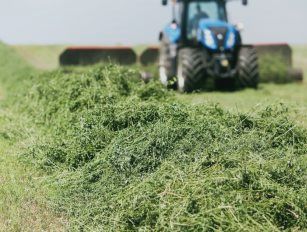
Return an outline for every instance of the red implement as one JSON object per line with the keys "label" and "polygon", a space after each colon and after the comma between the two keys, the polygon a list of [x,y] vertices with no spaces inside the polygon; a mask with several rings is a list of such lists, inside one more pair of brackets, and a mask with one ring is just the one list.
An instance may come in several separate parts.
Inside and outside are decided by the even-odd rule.
{"label": "red implement", "polygon": [[60,58],[60,62],[61,66],[87,65],[92,65],[98,63],[106,63],[111,62],[116,63],[122,65],[134,65],[137,61],[137,56],[133,49],[129,47],[69,47],[61,54]]}

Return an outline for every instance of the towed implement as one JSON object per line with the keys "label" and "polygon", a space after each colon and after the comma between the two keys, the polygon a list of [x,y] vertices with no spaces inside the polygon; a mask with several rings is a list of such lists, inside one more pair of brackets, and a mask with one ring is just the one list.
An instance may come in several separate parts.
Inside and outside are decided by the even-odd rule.
{"label": "towed implement", "polygon": [[137,61],[137,56],[135,52],[132,48],[128,47],[68,47],[60,56],[60,65],[63,66],[89,65],[91,65],[98,63],[105,62],[112,62],[117,63],[123,65],[134,65]]}

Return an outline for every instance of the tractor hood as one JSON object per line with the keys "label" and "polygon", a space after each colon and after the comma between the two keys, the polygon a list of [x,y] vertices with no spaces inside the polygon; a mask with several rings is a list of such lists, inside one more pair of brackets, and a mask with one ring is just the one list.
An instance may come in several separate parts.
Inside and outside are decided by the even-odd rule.
{"label": "tractor hood", "polygon": [[207,19],[203,19],[199,21],[199,26],[200,28],[211,27],[232,27],[232,25],[224,21],[219,20]]}
{"label": "tractor hood", "polygon": [[197,34],[197,40],[207,48],[211,50],[218,50],[220,51],[229,50],[233,49],[236,45],[239,39],[239,33],[234,26],[226,22],[218,20],[206,19],[204,19],[199,22],[199,26]]}

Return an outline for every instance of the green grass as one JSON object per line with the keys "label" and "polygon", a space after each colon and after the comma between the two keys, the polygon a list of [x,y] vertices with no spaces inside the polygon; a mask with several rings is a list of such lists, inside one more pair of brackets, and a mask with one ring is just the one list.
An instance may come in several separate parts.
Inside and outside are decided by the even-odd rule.
{"label": "green grass", "polygon": [[14,50],[25,60],[31,65],[36,68],[38,69],[45,70],[52,70],[58,68],[59,64],[59,57],[60,55],[64,50],[66,46],[62,45],[48,45],[50,46],[42,45],[15,45],[17,46],[13,46]]}
{"label": "green grass", "polygon": [[[259,91],[248,90],[230,93],[217,92],[185,95],[170,92],[154,81],[146,85],[139,80],[138,69],[111,65],[93,67],[82,69],[58,70],[46,73],[36,73],[22,65],[17,70],[13,60],[8,64],[2,60],[2,67],[7,74],[0,77],[6,92],[5,113],[0,129],[5,147],[1,153],[14,155],[8,157],[4,155],[3,173],[7,172],[10,165],[19,167],[4,189],[11,189],[18,197],[8,212],[4,218],[13,217],[16,226],[23,226],[18,216],[11,216],[22,212],[18,205],[23,205],[28,196],[44,208],[53,207],[50,225],[57,225],[63,215],[71,231],[278,231],[282,230],[303,231],[307,229],[307,193],[306,189],[307,153],[307,131],[301,124],[305,125],[305,85],[262,85]],[[15,187],[16,179],[26,180]],[[9,197],[9,191],[4,190],[4,200]],[[25,185],[32,186],[28,192],[23,191]],[[38,210],[37,215],[45,214]],[[31,178],[34,175],[42,178]],[[4,53],[9,50],[2,48]]]}
{"label": "green grass", "polygon": [[260,75],[260,83],[272,83],[281,84],[290,83],[294,81],[292,77],[288,75],[288,68],[285,64],[284,58],[281,56],[276,56],[267,55],[262,57],[259,59],[259,63],[260,71],[259,69]]}
{"label": "green grass", "polygon": [[26,110],[37,123],[48,128],[48,137],[41,140],[25,154],[25,159],[30,158],[32,162],[54,178],[55,189],[59,190],[52,198],[66,214],[72,224],[71,230],[112,230],[116,231],[139,230],[175,231],[186,230],[239,230],[245,228],[254,231],[271,231],[285,229],[298,230],[306,228],[306,191],[305,187],[307,136],[306,131],[289,120],[287,107],[275,105],[261,108],[255,114],[230,113],[214,105],[204,104],[196,106],[177,102],[172,94],[166,91],[158,84],[153,82],[149,85],[144,85],[138,79],[135,71],[115,66],[96,67],[82,73],[70,73],[56,72],[41,76],[28,97]]}
{"label": "green grass", "polygon": [[[307,104],[306,106],[307,98],[307,83],[305,79],[303,83],[292,83],[283,85],[267,84],[261,84],[258,90],[245,90],[234,92],[217,92],[195,93],[187,95],[177,94],[177,98],[191,104],[217,103],[234,113],[241,112],[252,113],[271,104],[282,103],[291,108],[291,116],[296,122],[307,127]],[[307,72],[307,47],[302,45],[300,46],[294,46],[294,66],[303,70],[306,78]]]}
{"label": "green grass", "polygon": [[236,92],[217,92],[201,93],[197,93],[186,95],[176,94],[177,98],[191,104],[218,103],[223,107],[235,113],[242,112],[250,113],[257,112],[258,110],[275,103],[283,103],[288,106],[291,110],[291,114],[293,119],[298,123],[303,125],[307,128],[307,104],[306,106],[307,98],[306,92],[307,90],[307,84],[298,83],[300,84],[294,83],[292,84],[282,85],[266,84],[261,84],[258,90],[253,90],[249,89]]}
{"label": "green grass", "polygon": [[34,126],[28,124],[27,117],[23,117],[17,110],[15,105],[18,100],[17,93],[21,91],[24,87],[22,85],[23,79],[27,79],[32,75],[36,75],[34,70],[25,63],[13,50],[0,43],[0,78],[1,82],[0,87],[0,231],[63,231],[65,227],[66,221],[58,214],[54,213],[47,201],[47,195],[51,194],[51,190],[48,186],[44,184],[44,178],[38,170],[30,166],[23,164],[19,159],[19,155],[27,149],[30,145],[35,143],[36,136],[38,136],[38,132]]}
{"label": "green grass", "polygon": [[302,68],[304,70],[305,78],[306,80],[307,76],[307,46],[305,45],[301,45],[299,46],[295,46],[293,47],[294,51],[294,55],[293,59],[294,63],[294,66],[298,68]]}
{"label": "green grass", "polygon": [[37,170],[21,164],[18,160],[18,153],[24,149],[24,145],[15,143],[10,145],[9,146],[7,141],[0,138],[0,209],[0,231],[64,231],[66,220],[54,214],[52,208],[46,204],[46,196],[51,193],[46,193],[46,188],[43,184],[44,180]]}

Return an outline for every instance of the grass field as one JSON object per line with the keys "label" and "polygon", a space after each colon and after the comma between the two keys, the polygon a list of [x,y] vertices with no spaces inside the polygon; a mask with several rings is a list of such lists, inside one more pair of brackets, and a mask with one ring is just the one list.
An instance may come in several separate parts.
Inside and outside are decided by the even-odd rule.
{"label": "grass field", "polygon": [[307,69],[307,46],[299,45],[301,46],[294,46],[294,64],[297,67],[303,68],[305,72],[305,75],[307,75],[306,73]]}
{"label": "grass field", "polygon": [[268,105],[282,103],[291,108],[293,115],[294,119],[299,123],[307,127],[307,103],[306,105],[307,99],[307,85],[301,83],[297,84],[295,83],[293,84],[281,85],[267,84],[261,85],[258,91],[252,90],[245,90],[237,92],[225,92],[199,93],[188,95],[177,95],[178,98],[182,100],[193,104],[214,103],[219,103],[222,107],[226,108],[235,113],[243,112],[250,113],[256,112],[261,109]]}
{"label": "grass field", "polygon": [[[201,104],[205,102],[210,102],[217,103],[233,112],[242,112],[252,113],[268,105],[273,104],[283,103],[287,106],[290,107],[294,118],[297,122],[307,127],[307,84],[306,80],[302,83],[296,83],[283,85],[267,84],[262,84],[258,90],[245,90],[237,92],[220,92],[202,93],[198,93],[187,95],[177,95],[179,99],[194,104]],[[306,79],[307,71],[307,46],[294,46],[294,66],[303,69]]]}
{"label": "grass field", "polygon": [[[139,73],[134,68],[106,65],[77,70],[57,70],[50,72],[41,72],[28,66],[35,63],[37,68],[54,68],[55,64],[47,54],[52,53],[56,56],[57,51],[35,47],[26,48],[16,47],[12,50],[0,44],[0,91],[2,98],[0,105],[0,152],[1,156],[0,179],[2,183],[0,190],[0,228],[6,231],[200,231],[303,231],[307,229],[307,204],[306,177],[307,171],[306,84],[261,85],[259,91],[249,90],[234,92],[216,92],[181,95],[168,91],[155,81],[145,85],[138,79]],[[305,68],[305,48],[296,48],[296,65]],[[27,49],[36,51],[41,57],[38,64],[30,54],[21,56],[28,59],[28,65],[18,56]]]}
{"label": "grass field", "polygon": [[[6,232],[9,231],[64,231],[66,223],[65,219],[53,212],[47,202],[47,195],[51,195],[51,190],[44,184],[44,178],[39,171],[32,166],[26,165],[19,160],[21,153],[37,139],[38,134],[38,130],[27,123],[28,119],[17,112],[14,103],[15,96],[19,90],[18,83],[32,75],[36,75],[36,71],[30,67],[12,50],[0,43],[0,141],[0,231]],[[22,89],[22,84],[20,83]]]}
{"label": "grass field", "polygon": [[17,46],[13,46],[14,50],[24,59],[31,65],[34,67],[38,69],[46,70],[50,70],[58,68],[59,64],[59,56],[65,48],[67,46],[55,45],[51,45],[47,46],[41,45],[42,46],[36,45],[15,45]]}
{"label": "grass field", "polygon": [[[51,208],[47,205],[45,197],[50,193],[46,194],[46,188],[42,185],[43,181],[43,177],[33,168],[26,165],[22,165],[18,160],[18,155],[24,148],[24,144],[14,143],[9,146],[7,141],[0,139],[0,200],[0,231],[4,232],[9,231],[64,231],[65,225],[66,223],[64,219],[53,213]],[[3,112],[0,112],[0,118],[1,118]]]}

